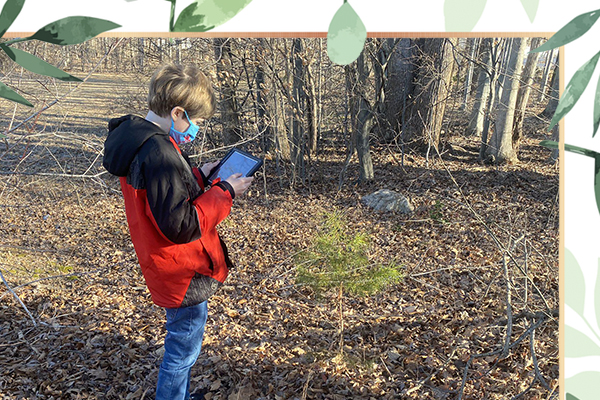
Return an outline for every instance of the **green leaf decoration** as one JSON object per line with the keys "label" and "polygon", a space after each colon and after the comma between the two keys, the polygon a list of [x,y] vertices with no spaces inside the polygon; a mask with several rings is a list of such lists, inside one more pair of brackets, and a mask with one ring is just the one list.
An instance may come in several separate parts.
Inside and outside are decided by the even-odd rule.
{"label": "green leaf decoration", "polygon": [[594,119],[593,138],[597,132],[600,125],[600,78],[599,80],[596,91],[594,109]]}
{"label": "green leaf decoration", "polygon": [[446,0],[444,4],[445,26],[447,31],[453,31],[468,32],[472,31],[482,15],[487,2],[487,0]]}
{"label": "green leaf decoration", "polygon": [[241,11],[244,7],[253,0],[230,0],[226,1],[212,0],[196,0],[182,11],[174,24],[173,31],[180,32],[205,32],[228,21]]}
{"label": "green leaf decoration", "polygon": [[585,293],[585,282],[583,274],[575,257],[569,250],[565,248],[565,304],[569,305],[571,308],[581,316],[583,316]]}
{"label": "green leaf decoration", "polygon": [[596,283],[595,287],[594,298],[594,306],[596,317],[596,321],[599,327],[600,327],[600,258],[598,261],[599,268],[597,271]]}
{"label": "green leaf decoration", "polygon": [[537,13],[538,8],[539,4],[539,0],[521,0],[521,2],[530,20],[530,22],[533,22]]}
{"label": "green leaf decoration", "polygon": [[572,77],[560,99],[556,110],[550,124],[549,131],[553,128],[555,124],[559,122],[574,106],[581,96],[583,92],[588,85],[595,68],[600,57],[600,51],[595,56],[583,65]]}
{"label": "green leaf decoration", "polygon": [[594,182],[594,188],[596,203],[599,212],[600,214],[600,154],[596,153],[594,158],[595,158]]}
{"label": "green leaf decoration", "polygon": [[587,335],[572,327],[565,325],[565,331],[564,335],[565,339],[565,357],[575,357],[596,356],[600,356],[600,347],[590,339]]}
{"label": "green leaf decoration", "polygon": [[8,30],[17,17],[21,11],[24,4],[25,0],[7,0],[3,7],[2,11],[0,14],[0,37],[4,35]]}
{"label": "green leaf decoration", "polygon": [[545,51],[560,47],[577,39],[587,32],[594,24],[600,16],[600,10],[589,12],[577,16],[557,32],[546,42],[537,48],[530,51],[537,52]]}
{"label": "green leaf decoration", "polygon": [[[565,144],[565,151],[573,152],[574,153],[579,154],[593,158],[595,158],[600,155],[600,154],[592,150],[585,149],[580,147],[567,144]],[[553,148],[558,148],[558,143],[557,146]],[[551,145],[550,145],[546,147],[551,147]],[[551,141],[546,141],[549,142],[553,142]],[[554,142],[552,143],[556,143],[558,142]]]}
{"label": "green leaf decoration", "polygon": [[354,9],[346,1],[338,10],[333,17],[328,29],[327,42],[327,53],[332,62],[341,65],[346,65],[351,63],[356,60],[363,50],[367,35],[366,27]]}
{"label": "green leaf decoration", "polygon": [[540,142],[539,145],[545,147],[552,149],[558,149],[558,142],[550,140],[544,140]]}
{"label": "green leaf decoration", "polygon": [[33,35],[27,39],[35,39],[46,42],[61,45],[70,45],[82,43],[106,31],[120,27],[120,25],[114,23],[106,20],[91,17],[73,16],[58,20],[47,25],[40,29]]}
{"label": "green leaf decoration", "polygon": [[569,400],[594,400],[598,399],[598,382],[600,382],[600,371],[593,371],[589,370],[577,374],[569,378],[565,379],[564,389],[568,393],[566,399]]}
{"label": "green leaf decoration", "polygon": [[24,51],[7,46],[3,44],[0,44],[0,48],[14,61],[26,69],[30,71],[38,74],[55,78],[65,81],[81,81],[81,79],[71,75],[36,57]]}
{"label": "green leaf decoration", "polygon": [[0,97],[16,102],[22,104],[26,105],[30,107],[34,106],[28,101],[27,100],[4,84],[5,83],[0,82]]}

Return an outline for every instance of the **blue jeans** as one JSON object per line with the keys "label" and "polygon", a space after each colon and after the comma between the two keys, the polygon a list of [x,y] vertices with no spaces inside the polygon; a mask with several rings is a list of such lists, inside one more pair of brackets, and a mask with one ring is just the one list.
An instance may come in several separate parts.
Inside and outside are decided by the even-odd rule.
{"label": "blue jeans", "polygon": [[156,400],[189,400],[190,378],[191,369],[199,356],[207,317],[207,301],[197,305],[183,308],[166,308],[166,326],[167,332],[164,343],[165,353],[159,370],[156,396]]}

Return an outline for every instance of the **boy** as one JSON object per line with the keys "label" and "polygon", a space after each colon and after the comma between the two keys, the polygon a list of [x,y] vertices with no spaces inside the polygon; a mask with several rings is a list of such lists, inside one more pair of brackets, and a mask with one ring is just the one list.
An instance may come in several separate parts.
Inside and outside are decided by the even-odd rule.
{"label": "boy", "polygon": [[210,189],[205,191],[208,176],[217,163],[207,163],[200,169],[192,167],[186,154],[181,152],[178,145],[192,141],[198,132],[197,122],[212,117],[215,107],[215,97],[207,77],[197,67],[168,64],[160,68],[154,73],[149,86],[148,104],[149,110],[145,118],[129,115],[109,121],[109,133],[105,143],[103,165],[111,173],[119,177],[132,241],[147,285],[154,303],[166,309],[166,335],[164,344],[165,352],[159,371],[156,400],[186,400],[190,398],[189,388],[191,368],[199,356],[207,315],[207,300],[223,283],[231,266],[226,247],[216,231],[216,226],[229,214],[233,199],[246,191],[253,179],[236,174],[223,181],[214,181]]}

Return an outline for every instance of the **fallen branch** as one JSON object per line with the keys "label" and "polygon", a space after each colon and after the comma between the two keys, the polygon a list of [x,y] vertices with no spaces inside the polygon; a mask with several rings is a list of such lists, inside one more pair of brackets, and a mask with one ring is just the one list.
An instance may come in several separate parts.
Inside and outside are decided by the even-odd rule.
{"label": "fallen branch", "polygon": [[[18,296],[9,285],[5,279],[2,273],[2,271],[0,271],[0,277],[6,286],[8,290],[13,296],[21,305],[24,309],[32,321],[34,326],[37,327],[37,323],[35,319],[31,313],[25,305]],[[2,298],[1,296],[0,299]]]}
{"label": "fallen branch", "polygon": [[473,208],[470,204],[466,196],[445,163],[436,147],[434,147],[443,167],[456,187],[461,196],[464,200],[466,206],[476,219],[485,229],[502,254],[508,257],[526,278],[535,290],[543,302],[548,312],[551,312],[552,310],[541,291],[530,276],[527,274],[515,259],[511,252],[505,248],[489,226],[484,220]]}
{"label": "fallen branch", "polygon": [[513,320],[512,308],[511,297],[511,286],[508,268],[506,260],[506,256],[502,256],[502,261],[506,286],[506,306],[507,322],[506,327],[505,342],[504,347],[499,359],[503,359],[507,357],[509,352],[510,339],[512,334]]}
{"label": "fallen branch", "polygon": [[485,269],[490,268],[488,267],[490,266],[486,265],[484,266],[464,267],[456,266],[450,267],[446,267],[434,270],[416,273],[411,273],[406,276],[408,277],[414,277],[433,274],[435,273],[444,271],[448,270],[452,270],[463,271]]}
{"label": "fallen branch", "polygon": [[79,178],[84,178],[95,179],[107,173],[107,171],[103,171],[93,175],[81,174],[52,173],[46,173],[24,172],[10,172],[0,171],[0,175],[5,175],[12,176],[16,175],[25,176],[39,176],[56,177]]}
{"label": "fallen branch", "polygon": [[[462,400],[463,395],[467,380],[468,371],[470,366],[475,359],[497,355],[502,354],[505,350],[504,346],[503,348],[483,354],[471,355],[469,359],[466,364],[465,368],[463,372],[463,376],[459,392],[458,400]],[[516,340],[511,344],[507,346],[509,350],[521,343],[526,337],[530,336],[531,332],[538,328],[545,320],[545,315],[544,315],[534,323]],[[496,361],[488,371],[485,375],[492,371],[500,360],[502,358],[498,357]]]}
{"label": "fallen branch", "polygon": [[[100,272],[109,268],[110,267],[103,267],[92,271],[86,272],[80,272],[60,275],[56,275],[42,278],[16,286],[12,289],[15,290],[27,286],[43,281],[48,280],[62,278],[67,278],[71,277],[89,275]],[[7,294],[5,293],[0,296],[0,300]],[[14,295],[14,293],[9,287],[9,291]],[[122,263],[120,263],[113,265],[114,267]],[[2,273],[0,268],[0,270],[0,276]]]}
{"label": "fallen branch", "polygon": [[413,387],[406,392],[406,395],[409,395],[414,392],[418,390],[428,381],[437,375],[438,372],[443,369],[446,368],[454,356],[459,346],[455,346],[452,352],[443,365],[437,369],[427,377],[423,379]]}

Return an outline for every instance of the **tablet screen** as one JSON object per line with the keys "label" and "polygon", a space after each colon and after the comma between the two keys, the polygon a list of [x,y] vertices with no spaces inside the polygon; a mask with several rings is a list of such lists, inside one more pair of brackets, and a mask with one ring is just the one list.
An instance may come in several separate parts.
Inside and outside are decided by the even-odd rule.
{"label": "tablet screen", "polygon": [[242,173],[244,177],[248,174],[257,163],[255,159],[249,157],[235,150],[225,161],[218,170],[210,178],[211,181],[220,178],[224,180],[228,178],[232,175],[238,173]]}

